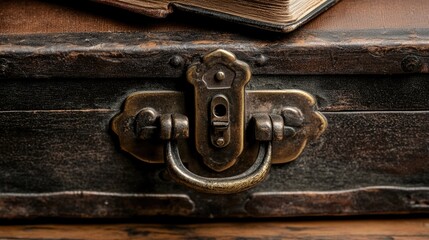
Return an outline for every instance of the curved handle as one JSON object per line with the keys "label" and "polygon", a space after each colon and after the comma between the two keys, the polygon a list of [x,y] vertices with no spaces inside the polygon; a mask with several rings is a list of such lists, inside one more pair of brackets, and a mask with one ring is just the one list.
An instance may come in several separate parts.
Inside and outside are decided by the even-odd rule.
{"label": "curved handle", "polygon": [[[272,163],[285,163],[296,159],[302,152],[308,141],[320,135],[327,126],[326,118],[317,110],[317,100],[309,93],[299,90],[270,90],[254,91],[246,90],[246,85],[251,79],[251,70],[249,65],[237,59],[233,53],[220,49],[203,56],[201,62],[190,65],[187,72],[187,81],[194,86],[194,109],[190,112],[187,93],[172,91],[152,91],[138,92],[129,96],[124,105],[124,111],[112,121],[112,129],[119,137],[121,148],[139,159],[149,163],[165,163],[173,179],[182,184],[203,192],[223,194],[240,192],[252,187],[265,179]],[[235,165],[238,159],[242,156],[246,146],[253,147],[254,139],[259,145],[259,152],[256,160],[250,168],[238,176],[222,178],[207,178],[191,172],[182,163],[176,141],[178,139],[187,139],[192,129],[194,138],[186,144],[195,143],[194,149],[205,166],[217,172],[223,172]],[[189,129],[188,113],[193,113],[193,127]],[[163,154],[158,140],[166,141]],[[252,144],[246,144],[251,138]],[[246,162],[253,159],[242,159]],[[249,132],[253,136],[245,136]],[[274,146],[275,152],[271,153]]]}
{"label": "curved handle", "polygon": [[168,171],[174,180],[187,186],[202,192],[220,194],[228,194],[240,192],[248,189],[263,181],[269,173],[271,162],[272,146],[270,141],[260,142],[258,155],[254,164],[246,171],[236,176],[224,178],[210,178],[199,176],[189,171],[183,164],[181,160],[176,141],[167,141],[165,145],[165,159]]}

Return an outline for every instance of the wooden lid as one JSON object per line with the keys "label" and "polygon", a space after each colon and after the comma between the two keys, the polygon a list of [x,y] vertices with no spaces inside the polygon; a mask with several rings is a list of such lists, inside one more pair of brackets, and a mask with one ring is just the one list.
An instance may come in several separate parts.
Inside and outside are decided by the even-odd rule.
{"label": "wooden lid", "polygon": [[[231,51],[251,66],[253,75],[310,74],[381,74],[429,73],[429,5],[427,0],[410,0],[406,2],[399,0],[344,0],[297,31],[289,34],[268,32],[234,24],[219,24],[219,21],[194,15],[176,14],[166,19],[154,19],[120,9],[83,0],[64,3],[53,1],[22,0],[18,2],[11,0],[0,1],[0,63],[4,65],[2,72],[8,77],[181,77],[195,57],[220,48]],[[171,58],[182,59],[181,63],[171,64]],[[57,60],[60,55],[63,61]],[[95,72],[93,66],[98,66]],[[157,71],[161,67],[164,71]]]}

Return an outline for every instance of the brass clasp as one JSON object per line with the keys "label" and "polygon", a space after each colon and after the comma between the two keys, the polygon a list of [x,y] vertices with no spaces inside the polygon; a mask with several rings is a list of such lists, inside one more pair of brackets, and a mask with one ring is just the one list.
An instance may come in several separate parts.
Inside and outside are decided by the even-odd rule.
{"label": "brass clasp", "polygon": [[195,126],[194,133],[197,151],[201,156],[204,163],[213,170],[220,172],[225,170],[234,165],[244,148],[245,119],[245,87],[250,79],[251,75],[249,66],[245,63],[237,60],[232,53],[222,50],[218,50],[204,56],[202,63],[200,63],[190,66],[187,72],[187,76],[188,82],[194,86]]}
{"label": "brass clasp", "polygon": [[[123,112],[112,120],[112,129],[119,137],[121,148],[141,160],[150,163],[165,163],[172,178],[178,182],[197,190],[210,193],[226,194],[243,191],[254,186],[265,179],[272,164],[285,163],[296,159],[301,153],[309,140],[316,138],[326,129],[327,122],[324,116],[316,110],[316,102],[313,96],[301,90],[245,91],[245,86],[251,79],[250,67],[245,63],[240,61],[231,53],[224,50],[218,50],[204,56],[203,61],[189,67],[187,74],[188,82],[194,86],[193,111],[188,111],[183,92],[169,91],[148,91],[135,93],[128,97],[125,103]],[[243,171],[239,164],[251,166]],[[192,119],[188,122],[189,112],[193,112]],[[189,162],[188,167],[184,166],[183,162]],[[193,148],[199,154],[194,154]],[[212,170],[203,169],[207,167]],[[240,159],[240,164],[236,162]]]}

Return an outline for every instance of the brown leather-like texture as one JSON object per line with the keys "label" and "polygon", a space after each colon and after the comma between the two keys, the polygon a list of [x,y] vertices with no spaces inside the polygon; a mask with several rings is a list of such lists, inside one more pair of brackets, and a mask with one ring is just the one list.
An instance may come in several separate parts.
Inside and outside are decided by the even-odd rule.
{"label": "brown leather-like texture", "polygon": [[[166,19],[154,19],[114,7],[102,5],[85,0],[68,1],[16,0],[1,0],[0,5],[0,34],[62,33],[67,32],[142,32],[165,31],[182,31],[191,28],[195,30],[203,30],[210,29],[233,32],[242,27],[235,24],[227,24],[223,21],[203,17],[187,13],[175,13]],[[369,29],[386,30],[396,29],[409,30],[429,27],[429,2],[425,0],[408,0],[405,5],[403,0],[344,0],[305,26],[303,30],[338,31],[348,31]]]}

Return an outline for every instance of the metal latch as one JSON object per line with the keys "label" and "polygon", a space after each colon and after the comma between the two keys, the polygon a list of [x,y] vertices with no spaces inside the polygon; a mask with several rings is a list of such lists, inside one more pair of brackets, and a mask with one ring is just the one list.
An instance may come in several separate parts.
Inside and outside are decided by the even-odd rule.
{"label": "metal latch", "polygon": [[268,174],[271,164],[281,164],[297,159],[305,147],[308,141],[317,138],[327,127],[327,120],[317,109],[315,97],[301,90],[274,90],[250,91],[245,88],[251,77],[250,68],[247,64],[236,59],[235,55],[225,50],[217,50],[204,56],[202,62],[189,66],[187,73],[188,82],[194,86],[193,100],[188,102],[187,93],[175,91],[151,91],[135,92],[127,98],[122,112],[112,120],[112,129],[119,137],[121,148],[135,157],[148,163],[165,163],[169,173],[174,180],[198,191],[221,194],[235,193],[249,189],[264,180]]}

